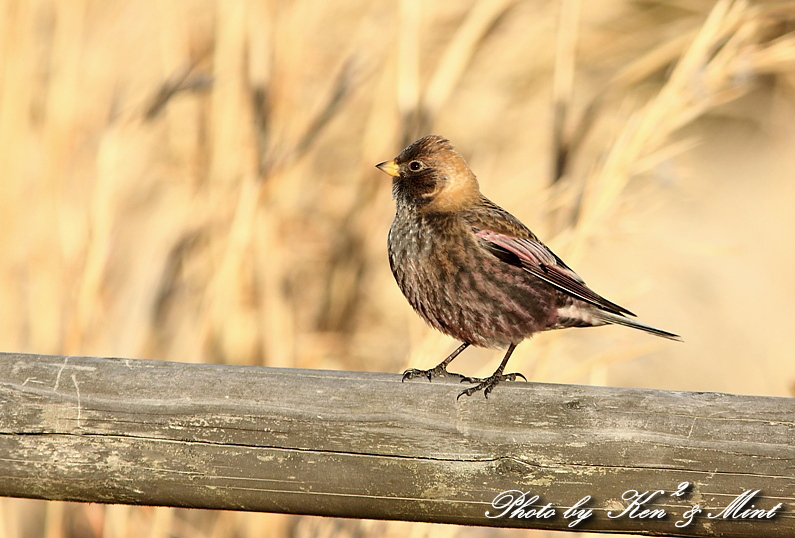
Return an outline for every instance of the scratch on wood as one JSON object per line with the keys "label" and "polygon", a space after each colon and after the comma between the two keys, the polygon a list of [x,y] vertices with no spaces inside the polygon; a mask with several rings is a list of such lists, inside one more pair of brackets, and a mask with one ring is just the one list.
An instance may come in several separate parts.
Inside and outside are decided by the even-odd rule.
{"label": "scratch on wood", "polygon": [[53,392],[57,392],[58,390],[59,385],[61,376],[68,363],[69,357],[64,357],[63,363],[62,364],[58,372],[57,373],[55,384],[53,388]]}
{"label": "scratch on wood", "polygon": [[81,426],[80,422],[81,420],[81,400],[80,391],[78,383],[76,379],[76,374],[72,373],[71,378],[75,387],[77,396],[77,427],[80,428]]}
{"label": "scratch on wood", "polygon": [[44,381],[39,380],[33,377],[27,377],[21,385],[22,386],[27,386],[28,383],[43,384],[44,384]]}

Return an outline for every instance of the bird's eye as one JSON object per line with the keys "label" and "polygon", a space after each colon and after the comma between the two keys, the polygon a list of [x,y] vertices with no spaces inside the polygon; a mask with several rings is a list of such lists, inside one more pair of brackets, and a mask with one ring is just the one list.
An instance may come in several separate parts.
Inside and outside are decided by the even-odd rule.
{"label": "bird's eye", "polygon": [[420,171],[424,166],[422,162],[416,160],[409,162],[409,169],[414,172]]}

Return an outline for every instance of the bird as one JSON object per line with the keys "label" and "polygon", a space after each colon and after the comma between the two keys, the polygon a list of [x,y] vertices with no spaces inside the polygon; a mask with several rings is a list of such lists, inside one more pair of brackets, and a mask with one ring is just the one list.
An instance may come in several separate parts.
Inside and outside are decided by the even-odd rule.
{"label": "bird", "polygon": [[[411,306],[430,326],[460,341],[461,345],[435,367],[428,370],[412,368],[405,371],[402,380],[454,376],[474,385],[458,394],[457,399],[482,391],[486,398],[500,382],[526,378],[520,373],[503,373],[515,348],[524,340],[539,332],[574,327],[589,327],[614,324],[641,330],[656,336],[681,341],[680,336],[633,320],[633,313],[593,292],[579,276],[545,245],[522,222],[482,194],[476,177],[461,154],[443,136],[431,135],[417,139],[392,160],[379,163],[376,167],[392,177],[392,192],[395,203],[395,216],[389,230],[387,243],[390,268],[399,287]],[[490,377],[483,378],[467,377],[447,370],[448,365],[469,346],[507,349],[499,366]]]}

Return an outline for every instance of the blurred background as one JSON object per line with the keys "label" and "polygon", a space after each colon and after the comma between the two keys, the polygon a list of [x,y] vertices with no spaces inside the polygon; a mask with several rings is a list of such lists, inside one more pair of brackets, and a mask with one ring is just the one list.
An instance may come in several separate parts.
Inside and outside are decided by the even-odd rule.
{"label": "blurred background", "polygon": [[[426,327],[403,299],[387,266],[386,236],[393,214],[389,178],[374,168],[421,134],[446,136],[468,160],[486,195],[524,221],[598,292],[636,312],[642,321],[683,335],[684,343],[666,341],[623,328],[577,329],[543,334],[519,347],[509,366],[534,381],[792,396],[795,384],[795,341],[791,340],[795,237],[795,6],[792,2],[475,0],[438,2],[369,0],[288,1],[0,0],[0,350],[10,352],[130,357],[176,361],[393,372],[434,366],[458,344]],[[373,521],[0,499],[0,537],[514,536],[546,533]],[[497,365],[502,351],[469,349],[453,370],[470,375],[489,375]]]}

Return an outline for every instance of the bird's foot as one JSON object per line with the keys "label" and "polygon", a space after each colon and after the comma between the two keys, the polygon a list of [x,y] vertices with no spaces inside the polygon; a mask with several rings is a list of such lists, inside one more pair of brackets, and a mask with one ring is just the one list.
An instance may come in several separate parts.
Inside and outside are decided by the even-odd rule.
{"label": "bird's foot", "polygon": [[434,368],[427,370],[414,369],[414,368],[406,370],[403,374],[402,381],[404,381],[420,377],[427,377],[430,383],[432,378],[441,377],[456,377],[462,379],[466,379],[463,375],[456,373],[450,372],[441,364]]}
{"label": "bird's foot", "polygon": [[522,374],[517,372],[516,373],[504,374],[495,374],[487,378],[482,378],[462,377],[461,382],[477,383],[477,385],[463,391],[458,395],[457,399],[464,395],[469,396],[483,389],[485,398],[488,398],[488,394],[493,390],[496,385],[503,381],[514,381],[518,378],[521,378],[525,381],[527,381],[526,377]]}

